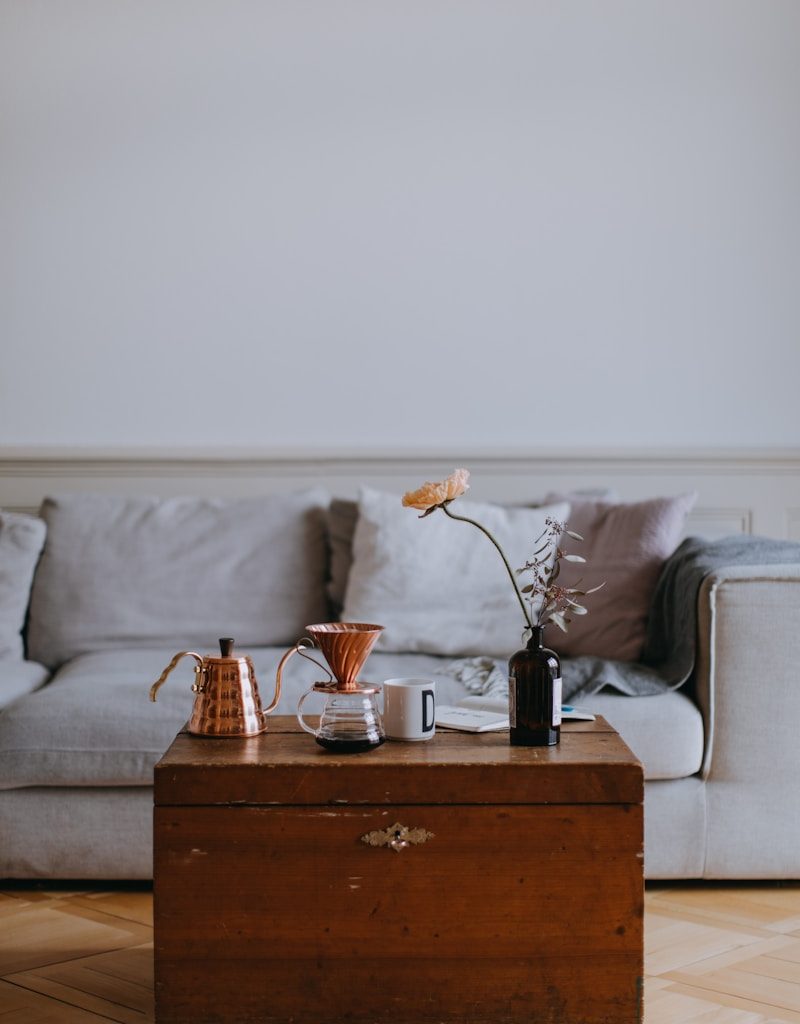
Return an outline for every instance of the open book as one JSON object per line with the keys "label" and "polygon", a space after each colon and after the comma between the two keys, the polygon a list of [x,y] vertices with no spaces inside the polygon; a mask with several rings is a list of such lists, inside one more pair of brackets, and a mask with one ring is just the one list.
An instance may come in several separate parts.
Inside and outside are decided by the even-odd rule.
{"label": "open book", "polygon": [[[460,700],[457,705],[439,705],[436,709],[436,727],[472,732],[502,731],[509,729],[508,703],[507,699],[478,696],[469,696]],[[571,720],[593,721],[596,717],[586,710],[569,705],[562,705],[562,721]]]}

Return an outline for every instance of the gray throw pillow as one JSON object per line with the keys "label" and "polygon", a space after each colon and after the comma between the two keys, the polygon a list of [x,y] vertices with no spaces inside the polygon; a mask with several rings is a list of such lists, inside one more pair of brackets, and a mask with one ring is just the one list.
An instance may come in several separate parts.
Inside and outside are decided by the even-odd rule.
{"label": "gray throw pillow", "polygon": [[11,657],[22,659],[24,655],[22,636],[34,572],[45,540],[46,526],[42,520],[33,516],[0,511],[0,658]]}
{"label": "gray throw pillow", "polygon": [[[673,553],[683,534],[687,517],[698,497],[694,493],[630,503],[572,499],[568,526],[584,538],[582,543],[563,538],[562,544],[569,552],[586,558],[586,564],[563,562],[559,581],[562,586],[587,590],[604,583],[604,587],[585,599],[589,614],[574,617],[565,634],[553,625],[547,629],[546,644],[565,657],[593,656],[624,661],[638,661],[644,645],[651,602],[665,560]],[[548,495],[547,501],[557,501],[563,496],[555,492]]]}
{"label": "gray throw pillow", "polygon": [[333,498],[328,510],[327,519],[330,565],[327,589],[334,617],[338,617],[343,609],[347,584],[353,560],[353,540],[358,520],[358,501]]}
{"label": "gray throw pillow", "polygon": [[321,488],[294,494],[228,501],[199,498],[130,498],[102,495],[72,495],[46,499],[41,511],[48,528],[48,539],[33,585],[28,636],[30,656],[53,668],[83,652],[136,646],[214,649],[219,636],[233,636],[240,647],[288,644],[302,636],[304,625],[327,617],[324,514],[329,498]]}

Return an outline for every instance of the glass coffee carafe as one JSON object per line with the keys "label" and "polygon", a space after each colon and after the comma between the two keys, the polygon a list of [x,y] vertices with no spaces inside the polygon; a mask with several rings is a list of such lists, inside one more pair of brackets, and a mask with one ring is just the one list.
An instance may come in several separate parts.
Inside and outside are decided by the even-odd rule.
{"label": "glass coffee carafe", "polygon": [[[338,690],[335,684],[328,685],[317,683],[301,697],[297,710],[297,717],[302,729],[315,737],[317,743],[326,749],[346,753],[355,753],[369,750],[382,744],[386,738],[376,703],[376,688],[360,687],[358,691],[348,692]],[[305,700],[314,693],[326,694],[325,704],[316,730],[306,723],[302,710]]]}
{"label": "glass coffee carafe", "polygon": [[[378,688],[356,680],[383,627],[375,624],[336,622],[306,626],[309,636],[299,641],[283,657],[277,669],[277,681],[279,686],[285,662],[296,652],[324,670],[330,679],[316,682],[300,698],[297,709],[298,723],[325,749],[342,753],[354,753],[367,751],[381,745],[386,738],[376,700]],[[312,728],[304,718],[303,707],[307,699],[316,693],[326,698],[317,729]],[[329,665],[329,669],[304,652],[312,647],[321,651]]]}

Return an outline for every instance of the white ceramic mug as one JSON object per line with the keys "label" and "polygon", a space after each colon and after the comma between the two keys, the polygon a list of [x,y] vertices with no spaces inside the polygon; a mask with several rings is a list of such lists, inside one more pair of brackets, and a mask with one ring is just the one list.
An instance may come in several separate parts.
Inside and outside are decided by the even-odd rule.
{"label": "white ceramic mug", "polygon": [[435,732],[435,680],[428,678],[398,678],[387,680],[383,683],[384,706],[383,721],[387,738],[408,741],[423,741],[432,738]]}

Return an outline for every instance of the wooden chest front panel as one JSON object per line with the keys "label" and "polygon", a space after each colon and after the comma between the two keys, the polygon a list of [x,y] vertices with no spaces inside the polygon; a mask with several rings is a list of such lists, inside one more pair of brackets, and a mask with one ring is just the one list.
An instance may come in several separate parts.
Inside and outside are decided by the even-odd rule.
{"label": "wooden chest front panel", "polygon": [[[457,1021],[472,1024],[632,1024],[641,1020],[642,912],[642,808],[636,804],[350,807],[160,807],[156,809],[156,993],[158,1022],[262,1021],[331,1024],[344,1021],[407,1024]],[[399,852],[366,846],[359,837],[397,822],[435,833],[426,843]]]}

